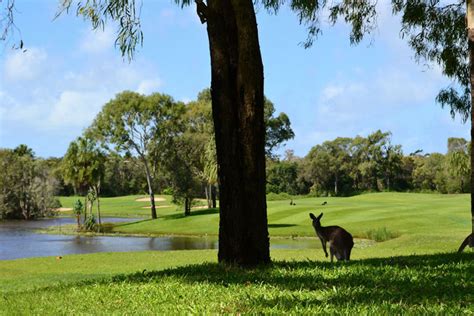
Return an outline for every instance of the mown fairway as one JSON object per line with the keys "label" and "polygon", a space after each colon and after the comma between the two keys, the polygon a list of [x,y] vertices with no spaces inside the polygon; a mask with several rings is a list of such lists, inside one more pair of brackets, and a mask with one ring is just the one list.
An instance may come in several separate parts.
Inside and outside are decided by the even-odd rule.
{"label": "mown fairway", "polygon": [[[290,205],[288,200],[268,202],[268,212],[269,232],[272,237],[315,237],[308,214],[310,211],[316,213],[323,212],[322,225],[342,225],[356,237],[367,238],[371,231],[386,231],[396,237],[370,247],[370,255],[362,251],[354,251],[355,257],[421,254],[455,250],[470,231],[469,195],[416,194],[412,193],[374,193],[345,198],[303,198],[294,200],[296,205]],[[218,210],[193,209],[192,215],[187,217],[175,206],[157,209],[160,218],[156,220],[145,219],[135,223],[119,224],[113,228],[115,232],[153,235],[168,234],[191,235],[218,235]],[[135,202],[136,196],[102,199],[104,213],[109,216],[128,216],[139,215],[148,216],[147,202]],[[160,204],[171,205],[166,200]],[[357,247],[367,247],[358,243]],[[321,205],[326,200],[327,205]]]}

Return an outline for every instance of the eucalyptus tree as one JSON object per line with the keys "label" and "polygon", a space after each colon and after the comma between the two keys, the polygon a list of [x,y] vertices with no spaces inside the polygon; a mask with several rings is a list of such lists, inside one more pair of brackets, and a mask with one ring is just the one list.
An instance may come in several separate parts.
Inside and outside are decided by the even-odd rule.
{"label": "eucalyptus tree", "polygon": [[[205,148],[202,151],[202,165],[204,169],[196,171],[199,175],[207,185],[205,191],[209,207],[216,208],[216,190],[218,182],[217,169],[217,161],[214,130],[214,125],[212,119],[212,101],[210,89],[204,89],[198,95],[197,100],[187,104],[187,125],[189,130],[195,134],[203,135],[206,142]],[[265,138],[265,149],[266,157],[272,159],[276,158],[274,151],[288,140],[294,137],[294,133],[291,127],[291,123],[287,114],[282,112],[275,116],[275,109],[274,105],[268,98],[264,97],[264,110]]]}
{"label": "eucalyptus tree", "polygon": [[466,191],[464,191],[465,185],[465,179],[469,178],[470,172],[470,166],[469,147],[466,141],[464,139],[463,145],[461,144],[450,150],[448,150],[448,154],[446,155],[448,167],[449,172],[454,175],[459,182],[459,192],[462,193]]}
{"label": "eucalyptus tree", "polygon": [[[425,0],[392,0],[393,12],[402,14],[402,35],[408,37],[409,44],[413,49],[418,60],[437,63],[441,67],[442,73],[453,81],[451,85],[439,92],[436,99],[442,106],[449,106],[452,117],[458,114],[464,122],[468,121],[470,116],[471,130],[471,143],[474,139],[474,109],[472,105],[474,101],[474,4],[472,0],[431,1]],[[466,239],[463,244],[464,246],[467,240],[474,248],[474,149],[472,145],[470,151],[471,213],[472,233]]]}
{"label": "eucalyptus tree", "polygon": [[267,163],[267,193],[273,192],[274,193],[280,193],[284,192],[293,195],[299,194],[297,181],[298,173],[298,166],[296,162],[292,161],[271,161]]}
{"label": "eucalyptus tree", "polygon": [[157,219],[153,185],[153,175],[160,157],[160,152],[168,145],[169,141],[179,130],[178,123],[184,110],[184,104],[175,102],[169,95],[156,93],[146,96],[132,91],[125,91],[118,94],[104,106],[87,131],[88,135],[102,142],[105,146],[112,145],[119,152],[124,151],[136,154],[141,161],[146,176],[151,207],[151,218]]}
{"label": "eucalyptus tree", "polygon": [[264,120],[266,132],[265,135],[265,150],[267,157],[274,158],[274,151],[278,148],[285,142],[289,140],[294,138],[295,135],[291,127],[291,123],[289,118],[287,114],[281,111],[278,116],[274,116],[275,112],[275,108],[273,103],[268,99],[264,96]]}
{"label": "eucalyptus tree", "polygon": [[[339,137],[331,141],[325,141],[323,144],[314,146],[305,158],[305,164],[304,171],[306,180],[313,183],[313,191],[316,193],[330,193],[336,195],[341,194],[340,190],[341,184],[347,182],[349,173],[352,167],[350,153],[353,140],[350,138]],[[346,189],[344,193],[348,193]]]}
{"label": "eucalyptus tree", "polygon": [[175,201],[182,202],[184,209],[184,215],[187,216],[191,214],[191,208],[193,199],[199,196],[202,191],[202,178],[199,171],[203,169],[201,157],[203,150],[204,140],[200,140],[198,135],[188,132],[184,132],[183,134],[173,138],[165,149],[163,154],[165,158],[163,162],[168,174],[173,191],[173,197]]}
{"label": "eucalyptus tree", "polygon": [[187,132],[193,133],[196,142],[200,142],[199,157],[199,163],[195,164],[192,169],[197,176],[201,179],[205,186],[205,191],[208,207],[216,207],[216,188],[218,183],[217,176],[217,163],[214,130],[214,125],[212,119],[212,102],[210,89],[207,88],[198,93],[197,100],[189,102],[186,106],[185,124]]}

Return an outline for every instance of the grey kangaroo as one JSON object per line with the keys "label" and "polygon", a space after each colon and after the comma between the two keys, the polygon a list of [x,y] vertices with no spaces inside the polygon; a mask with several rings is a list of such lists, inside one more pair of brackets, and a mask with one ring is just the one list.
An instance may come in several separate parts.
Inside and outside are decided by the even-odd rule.
{"label": "grey kangaroo", "polygon": [[345,260],[349,261],[352,248],[354,244],[352,235],[348,232],[342,228],[338,226],[329,226],[325,227],[321,226],[320,220],[324,213],[321,213],[317,218],[313,213],[309,213],[310,217],[313,221],[312,224],[315,230],[318,237],[320,238],[324,252],[326,257],[329,257],[326,248],[326,243],[329,241],[330,257],[332,263],[334,255],[338,260]]}

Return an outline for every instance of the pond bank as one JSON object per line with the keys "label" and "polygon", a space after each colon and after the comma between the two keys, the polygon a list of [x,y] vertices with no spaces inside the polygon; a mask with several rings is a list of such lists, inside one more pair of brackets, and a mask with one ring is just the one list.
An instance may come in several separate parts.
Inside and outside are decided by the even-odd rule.
{"label": "pond bank", "polygon": [[[79,254],[103,252],[121,252],[155,250],[159,251],[178,250],[218,249],[218,238],[214,235],[204,235],[140,234],[104,233],[79,233],[75,231],[76,227],[73,223],[73,219],[54,219],[31,222],[0,222],[0,243],[2,247],[0,251],[0,260],[6,260],[22,258],[50,256],[63,256],[67,254]],[[271,249],[314,249],[322,247],[316,237],[305,237],[299,238],[283,237],[272,237],[270,241]],[[371,241],[356,241],[356,247],[365,248],[371,245]],[[129,219],[105,218],[104,222],[131,220]]]}

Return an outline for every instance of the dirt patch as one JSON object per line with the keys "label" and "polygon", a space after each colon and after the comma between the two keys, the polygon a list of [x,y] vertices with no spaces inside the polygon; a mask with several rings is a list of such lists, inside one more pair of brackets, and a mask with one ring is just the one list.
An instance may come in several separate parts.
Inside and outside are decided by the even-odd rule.
{"label": "dirt patch", "polygon": [[55,210],[61,212],[72,211],[73,209],[74,208],[63,207],[59,208],[58,208]]}
{"label": "dirt patch", "polygon": [[[134,201],[141,202],[149,202],[150,200],[150,198],[148,197],[144,197],[142,198],[138,198]],[[161,197],[156,197],[154,198],[155,202],[164,201],[166,201],[166,199]]]}

